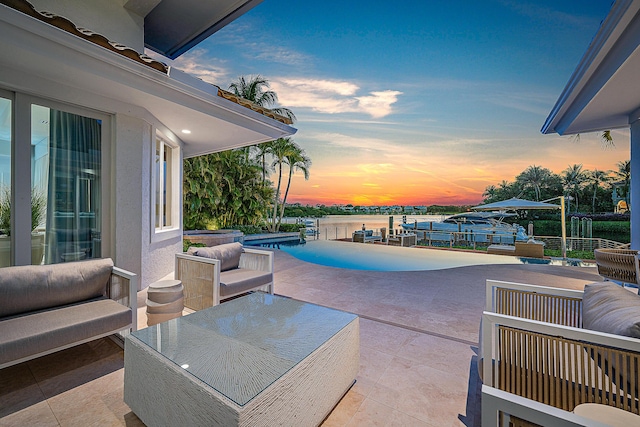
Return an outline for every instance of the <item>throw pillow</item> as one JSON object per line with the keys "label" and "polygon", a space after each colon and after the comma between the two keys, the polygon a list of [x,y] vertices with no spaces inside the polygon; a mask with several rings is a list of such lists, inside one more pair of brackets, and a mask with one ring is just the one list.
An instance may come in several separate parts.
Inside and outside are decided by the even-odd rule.
{"label": "throw pillow", "polygon": [[242,254],[242,243],[237,242],[208,247],[198,248],[193,252],[193,255],[203,257],[221,260],[221,271],[225,271],[238,268],[241,254]]}
{"label": "throw pillow", "polygon": [[604,282],[585,285],[583,300],[583,328],[618,335],[640,338],[640,296],[631,292],[612,282]]}

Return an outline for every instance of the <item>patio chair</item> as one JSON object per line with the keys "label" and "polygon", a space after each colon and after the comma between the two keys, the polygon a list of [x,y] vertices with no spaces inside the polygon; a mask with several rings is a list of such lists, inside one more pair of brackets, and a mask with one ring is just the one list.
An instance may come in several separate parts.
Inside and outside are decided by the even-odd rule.
{"label": "patio chair", "polygon": [[639,268],[638,251],[629,249],[622,249],[617,248],[613,249],[595,249],[594,253],[599,275],[606,280],[610,280],[618,282],[639,285],[638,278],[640,277]]}
{"label": "patio chair", "polygon": [[481,331],[482,406],[482,426],[498,426],[507,421],[515,426],[548,425],[558,426],[603,425],[576,414],[576,407],[584,403],[595,403],[609,406],[608,411],[625,411],[638,415],[640,411],[639,389],[640,381],[640,297],[613,283],[607,282],[588,285],[581,291],[495,281],[487,281],[486,309],[483,313]]}
{"label": "patio chair", "polygon": [[374,235],[372,230],[356,230],[352,235],[352,241],[359,243],[372,243],[378,241],[382,242],[382,235]]}
{"label": "patio chair", "polygon": [[176,253],[175,268],[175,278],[182,281],[184,289],[184,306],[193,310],[201,310],[218,304],[223,300],[252,291],[261,291],[273,294],[273,252],[269,251],[243,247],[240,243],[230,243],[211,247],[199,248],[190,248],[189,253]]}

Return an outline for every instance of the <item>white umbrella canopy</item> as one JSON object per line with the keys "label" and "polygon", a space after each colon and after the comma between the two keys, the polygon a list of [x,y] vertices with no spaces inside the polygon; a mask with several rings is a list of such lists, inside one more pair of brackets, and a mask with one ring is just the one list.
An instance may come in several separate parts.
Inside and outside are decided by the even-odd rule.
{"label": "white umbrella canopy", "polygon": [[530,201],[517,198],[513,198],[506,200],[478,206],[472,207],[472,209],[477,210],[501,211],[502,210],[532,210],[555,209],[561,209],[561,249],[563,259],[566,259],[566,233],[565,214],[564,197],[561,196],[554,199],[559,199],[561,203],[558,205],[544,202]]}
{"label": "white umbrella canopy", "polygon": [[531,201],[517,198],[512,198],[507,200],[472,207],[471,209],[476,210],[494,211],[495,210],[529,210],[560,209],[562,205],[558,205],[544,202]]}

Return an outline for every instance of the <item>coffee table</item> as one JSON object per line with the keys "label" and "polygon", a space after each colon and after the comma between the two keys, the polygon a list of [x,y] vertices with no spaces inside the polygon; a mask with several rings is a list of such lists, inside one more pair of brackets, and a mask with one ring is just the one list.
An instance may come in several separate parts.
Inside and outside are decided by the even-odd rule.
{"label": "coffee table", "polygon": [[308,426],[319,425],[354,383],[359,366],[359,320],[356,315],[283,297],[257,292],[222,304],[134,332],[126,337],[125,347],[124,400],[138,417],[148,426],[204,425],[223,426],[269,426],[273,425]]}

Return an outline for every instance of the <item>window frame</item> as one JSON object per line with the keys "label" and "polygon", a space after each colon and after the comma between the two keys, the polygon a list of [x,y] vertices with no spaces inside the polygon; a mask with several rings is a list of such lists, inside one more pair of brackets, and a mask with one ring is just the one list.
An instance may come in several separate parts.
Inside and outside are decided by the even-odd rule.
{"label": "window frame", "polygon": [[[110,257],[113,252],[111,234],[112,224],[109,219],[112,215],[110,199],[111,183],[109,178],[111,174],[111,125],[112,115],[80,106],[44,98],[18,91],[10,91],[0,87],[0,96],[12,99],[11,180],[12,205],[11,220],[11,234],[17,236],[27,236],[31,233],[30,197],[24,197],[24,194],[31,194],[31,176],[32,172],[31,155],[31,125],[32,105],[36,105],[102,121],[101,132],[101,212],[101,253],[103,257]],[[11,240],[11,265],[31,265],[31,246],[30,239],[17,238]],[[23,179],[26,175],[30,179]]]}
{"label": "window frame", "polygon": [[[150,217],[151,239],[152,243],[174,238],[182,235],[182,210],[181,177],[182,166],[181,163],[181,147],[156,129],[152,134],[154,135],[151,142],[151,150],[150,157],[151,161],[150,194]],[[163,195],[169,193],[171,198],[169,203],[170,209],[171,225],[164,225],[156,226],[156,221],[159,214],[156,207],[160,205],[157,202],[158,194]],[[155,160],[157,148],[159,143],[161,147],[160,158],[164,158],[165,147],[168,147],[171,151],[169,174],[165,175],[165,169],[164,162],[162,162],[160,168],[156,168]],[[157,191],[160,184],[160,176],[166,176],[167,191]]]}

